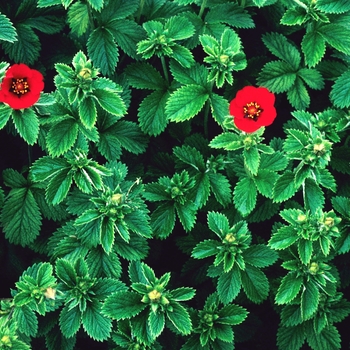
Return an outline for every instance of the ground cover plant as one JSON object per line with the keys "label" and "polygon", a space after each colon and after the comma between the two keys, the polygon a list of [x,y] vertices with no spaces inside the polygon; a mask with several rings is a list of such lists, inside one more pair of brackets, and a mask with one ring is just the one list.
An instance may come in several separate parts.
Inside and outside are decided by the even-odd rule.
{"label": "ground cover plant", "polygon": [[349,348],[349,303],[350,149],[350,2],[343,0],[15,0],[0,3],[0,145],[1,172],[0,195],[0,258],[1,264],[0,349],[121,349],[228,350],[235,349],[328,350]]}

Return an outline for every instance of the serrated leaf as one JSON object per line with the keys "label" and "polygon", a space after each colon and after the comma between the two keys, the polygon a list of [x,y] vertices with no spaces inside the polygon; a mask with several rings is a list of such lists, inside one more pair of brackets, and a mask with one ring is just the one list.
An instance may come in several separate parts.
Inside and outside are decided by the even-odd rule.
{"label": "serrated leaf", "polygon": [[350,107],[350,71],[347,71],[344,73],[338,78],[337,79],[332,87],[331,94],[330,92],[330,97],[334,105],[340,108]]}
{"label": "serrated leaf", "polygon": [[95,125],[97,117],[97,111],[94,100],[92,97],[89,96],[80,101],[79,106],[79,116],[81,121],[86,128],[90,129]]}
{"label": "serrated leaf", "polygon": [[233,304],[232,304],[224,306],[218,313],[219,317],[216,322],[221,324],[232,325],[237,325],[243,322],[247,316],[248,314],[247,309],[246,311],[243,307]]}
{"label": "serrated leaf", "polygon": [[287,304],[295,298],[299,292],[301,288],[303,282],[303,278],[302,276],[298,276],[295,272],[289,272],[282,280],[275,298],[276,303],[281,305],[282,304]]}
{"label": "serrated leaf", "polygon": [[122,269],[120,260],[117,254],[113,251],[108,254],[102,249],[98,248],[94,250],[91,249],[88,256],[87,255],[86,261],[89,267],[89,271],[92,276],[97,277],[108,277],[116,279],[120,277]]}
{"label": "serrated leaf", "polygon": [[218,249],[218,242],[213,240],[205,240],[205,241],[198,243],[194,248],[192,252],[191,256],[197,259],[202,259],[211,256],[215,255],[219,252]]}
{"label": "serrated leaf", "polygon": [[269,290],[269,286],[268,279],[262,271],[256,267],[247,264],[245,270],[241,272],[241,279],[243,288],[245,293],[249,299],[255,303],[260,303],[267,298]]}
{"label": "serrated leaf", "polygon": [[13,25],[11,21],[3,14],[0,13],[0,40],[7,41],[12,43],[16,41],[17,39],[17,35],[16,30]]}
{"label": "serrated leaf", "polygon": [[16,321],[17,324],[20,328],[22,333],[29,337],[35,337],[38,331],[38,321],[37,317],[35,313],[28,305],[26,305],[19,307],[15,307],[14,310],[13,316]]}
{"label": "serrated leaf", "polygon": [[253,179],[246,177],[242,178],[236,185],[234,191],[234,198],[233,196],[235,206],[240,213],[244,216],[248,215],[255,207],[257,198],[257,190]]}
{"label": "serrated leaf", "polygon": [[306,333],[307,337],[307,341],[310,346],[314,349],[318,349],[321,348],[325,350],[328,350],[341,349],[341,340],[340,335],[337,329],[334,325],[328,325],[330,326],[324,328],[320,333],[317,333],[313,331],[310,331]]}
{"label": "serrated leaf", "polygon": [[221,205],[225,207],[232,203],[232,199],[230,182],[228,181],[227,177],[222,174],[218,173],[211,172],[208,174],[209,176],[211,190],[214,195],[216,199]]}
{"label": "serrated leaf", "polygon": [[104,4],[104,0],[88,0],[88,2],[91,6],[91,7],[97,11],[99,11],[103,8]]}
{"label": "serrated leaf", "polygon": [[313,89],[320,90],[324,87],[324,83],[322,75],[316,69],[300,68],[297,73],[309,87]]}
{"label": "serrated leaf", "polygon": [[115,236],[115,243],[114,248],[117,253],[122,257],[130,261],[144,259],[148,255],[149,247],[147,243],[146,239],[132,232],[130,234],[130,240],[131,241],[127,242],[119,236]]}
{"label": "serrated leaf", "polygon": [[240,28],[252,28],[255,26],[253,21],[250,15],[244,8],[240,6],[236,3],[224,3],[226,4],[221,4],[211,7],[210,6],[210,10],[205,17],[205,23],[212,24],[220,22],[226,23],[233,27]]}
{"label": "serrated leaf", "polygon": [[34,111],[30,108],[26,108],[22,110],[12,110],[12,116],[15,126],[17,130],[21,136],[29,145],[33,145],[37,140],[39,133],[39,121],[37,116]]}
{"label": "serrated leaf", "polygon": [[62,121],[52,126],[50,130],[47,135],[47,144],[49,152],[53,157],[63,154],[69,150],[74,144],[78,136],[78,130],[79,128],[77,122],[72,118],[62,120]]}
{"label": "serrated leaf", "polygon": [[62,5],[62,4],[61,0],[38,0],[38,5],[39,9],[41,7],[47,7],[57,5]]}
{"label": "serrated leaf", "polygon": [[188,68],[192,66],[195,62],[194,58],[190,50],[187,48],[183,46],[177,44],[173,44],[171,48],[172,50],[171,57],[178,62],[182,66],[186,68]]}
{"label": "serrated leaf", "polygon": [[105,302],[102,308],[102,312],[107,316],[113,319],[119,320],[133,317],[140,313],[140,312],[146,308],[147,304],[141,302],[142,297],[140,294],[132,292],[116,292],[108,297]]}
{"label": "serrated leaf", "polygon": [[295,46],[291,44],[285,36],[279,33],[268,33],[263,35],[262,39],[265,45],[269,50],[273,54],[290,65],[295,71],[299,66],[301,61],[301,57],[299,52]]}
{"label": "serrated leaf", "polygon": [[217,149],[222,148],[226,150],[234,150],[239,149],[244,147],[244,145],[240,138],[237,134],[230,132],[225,132],[218,135],[212,140],[210,141],[209,146]]}
{"label": "serrated leaf", "polygon": [[183,335],[187,335],[191,333],[192,329],[192,324],[191,319],[188,313],[184,307],[178,303],[176,302],[172,302],[171,304],[172,308],[171,312],[168,308],[166,312],[167,317],[172,323],[175,328]]}
{"label": "serrated leaf", "polygon": [[277,260],[278,256],[278,254],[265,245],[260,244],[258,245],[253,245],[251,246],[243,252],[243,257],[245,262],[249,264],[258,268],[262,268],[271,265]]}
{"label": "serrated leaf", "polygon": [[156,90],[146,97],[141,103],[139,107],[138,114],[140,126],[142,131],[152,136],[156,136],[163,132],[168,124],[168,119],[166,115],[165,110],[166,103],[170,95],[170,92],[165,92],[161,90]]}
{"label": "serrated leaf", "polygon": [[10,243],[18,244],[25,246],[33,242],[38,235],[41,225],[41,213],[33,195],[32,191],[26,188],[19,188],[17,189],[12,189],[7,197],[1,213],[1,221],[6,239],[10,240]]}
{"label": "serrated leaf", "polygon": [[71,308],[70,309],[69,304],[64,306],[64,307],[60,313],[59,321],[60,327],[62,333],[66,338],[70,338],[75,335],[78,331],[80,327],[81,323],[81,313],[78,307]]}
{"label": "serrated leaf", "polygon": [[302,292],[301,297],[301,314],[303,321],[310,319],[315,313],[317,310],[319,302],[320,297],[320,293],[316,285],[311,281],[309,281],[305,286],[305,287]]}
{"label": "serrated leaf", "polygon": [[126,70],[128,81],[130,85],[136,88],[141,89],[161,90],[165,88],[166,84],[160,73],[153,66],[148,63],[133,63],[128,66]]}
{"label": "serrated leaf", "polygon": [[106,28],[102,27],[98,27],[91,33],[87,42],[87,46],[88,54],[91,59],[96,67],[100,68],[102,73],[105,75],[111,75],[114,73],[116,65],[118,61],[119,55],[118,49],[111,31]]}
{"label": "serrated leaf", "polygon": [[303,239],[300,239],[298,242],[298,252],[300,260],[306,265],[310,263],[313,252],[313,246],[312,241],[307,240]]}
{"label": "serrated leaf", "polygon": [[164,30],[167,30],[169,38],[173,39],[174,40],[182,40],[186,39],[190,37],[194,34],[194,29],[193,24],[189,22],[187,18],[180,16],[174,16],[170,18],[169,18],[164,27]]}
{"label": "serrated leaf", "polygon": [[292,226],[281,226],[283,227],[279,228],[277,232],[273,234],[268,243],[270,247],[276,250],[286,249],[298,240],[298,236],[296,231],[295,230]]}
{"label": "serrated leaf", "polygon": [[277,182],[278,176],[275,172],[269,171],[270,170],[261,169],[253,179],[258,190],[262,195],[268,198],[272,198],[272,192],[271,190]]}
{"label": "serrated leaf", "polygon": [[306,20],[307,18],[307,14],[306,10],[302,7],[297,7],[295,7],[287,9],[286,11],[283,15],[281,19],[280,23],[284,25],[299,25],[303,24]]}
{"label": "serrated leaf", "polygon": [[12,108],[7,105],[3,104],[1,105],[0,106],[0,129],[2,129],[7,123],[12,113]]}
{"label": "serrated leaf", "polygon": [[114,241],[114,223],[112,219],[108,218],[104,218],[101,223],[100,237],[100,241],[102,246],[104,250],[107,254],[111,253],[113,247]]}
{"label": "serrated leaf", "polygon": [[99,89],[95,89],[93,93],[94,96],[101,107],[106,111],[116,116],[120,116],[124,115],[126,111],[126,107],[124,102],[119,95],[115,92],[107,90]]}
{"label": "serrated leaf", "polygon": [[89,23],[89,19],[88,4],[86,3],[81,2],[77,2],[72,4],[73,5],[69,7],[67,15],[69,27],[71,28],[72,32],[80,36],[84,34],[87,31]]}
{"label": "serrated leaf", "polygon": [[204,172],[205,170],[205,164],[204,159],[202,155],[198,150],[193,147],[192,147],[185,145],[181,147],[175,147],[173,150],[174,155],[183,162],[191,166],[198,171]]}
{"label": "serrated leaf", "polygon": [[241,275],[238,267],[235,264],[232,269],[225,273],[221,273],[218,280],[217,289],[220,300],[225,304],[231,303],[236,296],[237,296],[241,289]]}
{"label": "serrated leaf", "polygon": [[69,168],[68,168],[61,171],[51,179],[48,186],[46,190],[46,198],[50,203],[54,205],[58,204],[63,201],[66,197],[72,183],[73,178],[73,174],[71,173]]}
{"label": "serrated leaf", "polygon": [[350,54],[350,30],[347,28],[341,25],[330,23],[332,24],[326,24],[318,28],[318,31],[327,42],[331,46],[340,51],[348,55]]}
{"label": "serrated leaf", "polygon": [[309,178],[305,179],[304,199],[305,207],[311,211],[311,213],[315,213],[315,212],[318,208],[322,208],[325,202],[325,200],[323,192],[320,187],[316,184],[314,180],[313,180]]}
{"label": "serrated leaf", "polygon": [[212,115],[215,121],[220,125],[222,125],[224,121],[226,116],[228,115],[229,105],[228,101],[224,98],[216,93],[212,93],[210,96],[210,103]]}
{"label": "serrated leaf", "polygon": [[350,10],[350,3],[346,0],[319,0],[316,5],[317,8],[327,13],[342,13]]}
{"label": "serrated leaf", "polygon": [[256,147],[252,147],[248,149],[244,148],[246,149],[243,150],[244,164],[253,175],[257,175],[260,161],[260,155],[257,148]]}
{"label": "serrated leaf", "polygon": [[285,327],[281,326],[278,328],[277,337],[277,343],[280,349],[289,350],[293,350],[300,349],[302,346],[305,340],[305,334],[303,325],[299,325],[295,327]]}
{"label": "serrated leaf", "polygon": [[229,222],[226,216],[223,214],[216,212],[209,212],[207,217],[208,223],[208,227],[214,232],[215,232],[220,239],[223,239],[228,232],[229,234],[230,225],[229,227]]}
{"label": "serrated leaf", "polygon": [[180,287],[182,288],[178,288],[171,291],[171,294],[172,300],[179,301],[185,301],[189,300],[193,298],[195,294],[195,290],[192,288],[184,287]]}
{"label": "serrated leaf", "polygon": [[166,111],[168,118],[172,121],[178,122],[188,120],[194,117],[203,107],[209,96],[208,92],[204,87],[197,85],[187,85],[180,88],[170,95],[166,105]]}
{"label": "serrated leaf", "polygon": [[113,133],[105,132],[100,132],[99,135],[99,141],[97,145],[99,152],[109,161],[118,160],[120,157],[122,153],[121,145],[117,138]]}
{"label": "serrated leaf", "polygon": [[5,185],[12,188],[24,188],[27,186],[28,182],[24,177],[24,176],[15,170],[9,168],[4,170],[2,174],[3,180]]}
{"label": "serrated leaf", "polygon": [[193,227],[196,221],[197,206],[191,201],[187,201],[183,204],[181,204],[177,202],[176,201],[174,207],[178,216],[183,227],[187,232],[191,230]]}
{"label": "serrated leaf", "polygon": [[271,171],[280,171],[284,170],[287,166],[288,164],[288,160],[284,155],[282,152],[276,151],[272,154],[261,154],[260,165],[260,169],[265,169]]}
{"label": "serrated leaf", "polygon": [[331,199],[332,204],[335,210],[339,213],[345,217],[349,218],[350,216],[350,198],[345,197],[341,196],[336,196]]}
{"label": "serrated leaf", "polygon": [[295,84],[296,78],[296,74],[293,68],[287,63],[283,61],[273,61],[264,65],[260,73],[257,81],[259,85],[265,87],[271,91],[271,92],[278,93],[286,92],[288,90]]}
{"label": "serrated leaf", "polygon": [[112,320],[109,318],[101,314],[101,305],[98,301],[93,301],[88,304],[86,309],[82,315],[82,323],[83,327],[86,332],[91,338],[95,340],[100,341],[106,340],[109,336],[112,328]]}
{"label": "serrated leaf", "polygon": [[163,312],[150,312],[148,318],[148,323],[149,327],[152,337],[156,338],[157,337],[161,334],[164,328],[165,324],[165,317]]}
{"label": "serrated leaf", "polygon": [[326,44],[324,38],[316,31],[308,31],[304,36],[301,44],[301,48],[305,56],[305,62],[309,67],[313,67],[320,62],[324,55],[326,51]]}
{"label": "serrated leaf", "polygon": [[294,174],[290,171],[285,171],[277,181],[273,189],[273,198],[274,202],[281,202],[285,201],[293,196],[297,189],[295,188],[294,181]]}
{"label": "serrated leaf", "polygon": [[2,45],[6,54],[9,56],[12,61],[24,63],[32,66],[39,57],[41,46],[39,39],[32,28],[28,25],[21,23],[16,24],[17,37],[17,41],[13,42],[4,42]]}
{"label": "serrated leaf", "polygon": [[137,55],[136,50],[138,42],[145,38],[145,33],[142,27],[136,23],[132,20],[124,19],[116,19],[109,22],[107,26],[109,30],[113,35],[117,43],[124,52],[129,56],[135,59]]}

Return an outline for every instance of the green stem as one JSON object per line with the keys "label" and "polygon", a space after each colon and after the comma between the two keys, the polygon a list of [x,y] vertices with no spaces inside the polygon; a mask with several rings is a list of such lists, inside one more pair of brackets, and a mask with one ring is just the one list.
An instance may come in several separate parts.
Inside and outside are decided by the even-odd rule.
{"label": "green stem", "polygon": [[[205,106],[204,115],[204,132],[205,138],[208,138],[208,123],[210,107],[210,100],[208,99]],[[210,88],[210,94],[211,94],[213,89],[214,83],[214,81],[211,81]]]}
{"label": "green stem", "polygon": [[246,1],[245,0],[241,0],[241,5],[240,5],[243,9],[245,6]]}
{"label": "green stem", "polygon": [[203,0],[201,6],[198,16],[200,18],[201,18],[205,9],[207,2],[207,0]]}
{"label": "green stem", "polygon": [[167,82],[169,83],[169,77],[166,64],[164,56],[159,57],[161,58],[161,62],[163,70],[164,76]]}
{"label": "green stem", "polygon": [[88,15],[91,29],[92,30],[96,29],[95,28],[95,24],[93,18],[91,7],[88,3],[87,10],[88,8]]}

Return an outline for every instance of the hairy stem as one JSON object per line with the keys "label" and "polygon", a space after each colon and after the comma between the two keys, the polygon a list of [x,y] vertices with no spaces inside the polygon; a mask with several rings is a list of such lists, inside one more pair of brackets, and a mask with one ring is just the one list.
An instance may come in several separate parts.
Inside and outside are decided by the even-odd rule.
{"label": "hairy stem", "polygon": [[203,0],[201,6],[201,7],[198,15],[200,19],[202,16],[207,3],[207,0]]}

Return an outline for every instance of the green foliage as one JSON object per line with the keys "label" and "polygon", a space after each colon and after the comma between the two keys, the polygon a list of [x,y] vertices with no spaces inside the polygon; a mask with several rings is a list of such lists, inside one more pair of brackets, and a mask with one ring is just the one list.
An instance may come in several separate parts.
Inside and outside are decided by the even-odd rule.
{"label": "green foliage", "polygon": [[[257,340],[262,348],[289,350],[308,349],[342,349],[347,339],[343,337],[349,315],[347,260],[350,249],[350,192],[347,178],[350,173],[349,137],[350,77],[349,1],[343,0],[250,0],[246,1],[156,0],[16,0],[0,3],[0,134],[1,144],[0,225],[3,234],[0,249],[4,295],[0,301],[0,349],[28,350],[36,347],[50,350],[103,347],[107,349],[234,350],[236,340],[244,348],[255,348]],[[22,63],[43,74],[45,87],[37,101],[27,108],[14,109],[5,101],[27,98],[24,83],[33,77],[7,76],[10,65]],[[238,118],[253,124],[263,113],[267,121],[275,116],[272,104],[278,114],[273,124],[246,133],[236,126]],[[244,95],[243,86],[264,86],[274,95],[269,106],[257,96]],[[242,99],[242,115],[232,116],[230,107],[235,95]],[[253,330],[266,322],[277,337],[260,336]],[[258,115],[252,110],[261,103]]]}

